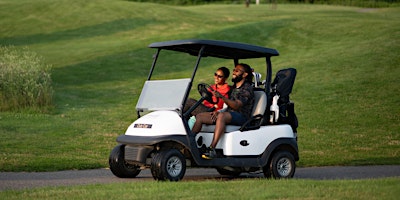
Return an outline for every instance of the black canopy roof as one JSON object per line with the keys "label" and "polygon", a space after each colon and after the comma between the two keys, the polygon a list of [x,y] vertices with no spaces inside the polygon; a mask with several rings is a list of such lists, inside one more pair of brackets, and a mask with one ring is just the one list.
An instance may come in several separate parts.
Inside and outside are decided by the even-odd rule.
{"label": "black canopy roof", "polygon": [[160,42],[153,43],[148,46],[151,48],[156,48],[189,53],[191,55],[197,56],[202,47],[205,46],[202,56],[205,57],[209,56],[214,57],[229,59],[237,59],[260,58],[265,57],[278,56],[279,52],[275,49],[258,46],[242,43],[213,40],[190,39],[186,40],[179,40]]}

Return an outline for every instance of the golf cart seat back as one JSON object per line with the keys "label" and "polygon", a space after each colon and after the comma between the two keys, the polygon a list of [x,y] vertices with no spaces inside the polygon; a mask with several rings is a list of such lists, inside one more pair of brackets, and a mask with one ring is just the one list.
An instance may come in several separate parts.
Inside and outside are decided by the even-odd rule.
{"label": "golf cart seat back", "polygon": [[283,69],[278,71],[274,80],[271,85],[272,90],[271,97],[274,97],[275,95],[279,95],[279,98],[277,104],[279,107],[279,113],[278,124],[290,124],[294,132],[297,132],[298,123],[297,118],[294,111],[294,103],[290,101],[289,95],[292,91],[297,71],[293,68]]}
{"label": "golf cart seat back", "polygon": [[[260,127],[263,122],[264,116],[263,118],[267,105],[267,101],[268,103],[267,97],[264,91],[255,89],[254,94],[254,100],[255,98],[254,105],[252,111],[252,118],[249,119],[246,123],[241,126],[233,125],[227,125],[226,127],[226,131],[224,132],[231,132],[239,130],[242,131],[252,130],[260,128]],[[215,125],[203,125],[201,131],[202,132],[210,132],[214,133]]]}

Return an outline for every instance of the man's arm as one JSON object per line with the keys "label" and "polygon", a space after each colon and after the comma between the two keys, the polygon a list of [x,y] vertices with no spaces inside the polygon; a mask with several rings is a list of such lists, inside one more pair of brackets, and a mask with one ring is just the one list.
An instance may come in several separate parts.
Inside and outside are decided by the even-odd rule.
{"label": "man's arm", "polygon": [[224,102],[225,103],[231,108],[234,110],[237,110],[243,106],[243,102],[242,101],[237,99],[238,100],[233,100],[226,97],[219,93],[220,92],[215,91],[214,94],[216,97],[221,98]]}
{"label": "man's arm", "polygon": [[240,109],[243,105],[242,101],[238,100],[232,100],[228,98],[224,97],[221,97],[224,102],[231,108],[234,110],[236,110]]}

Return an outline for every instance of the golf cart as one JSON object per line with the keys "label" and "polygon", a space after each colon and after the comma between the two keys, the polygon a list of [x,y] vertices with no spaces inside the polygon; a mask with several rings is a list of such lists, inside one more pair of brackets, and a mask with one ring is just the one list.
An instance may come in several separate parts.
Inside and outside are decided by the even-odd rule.
{"label": "golf cart", "polygon": [[[115,176],[122,178],[135,178],[143,169],[150,169],[155,180],[179,181],[183,178],[187,167],[215,168],[221,175],[238,176],[242,173],[262,171],[266,178],[292,178],[295,172],[296,163],[299,159],[297,140],[297,120],[294,110],[294,105],[289,99],[297,71],[293,68],[284,69],[277,72],[274,81],[272,81],[272,72],[271,57],[279,55],[278,50],[241,43],[212,40],[181,40],[153,43],[148,46],[157,50],[147,79],[142,89],[136,108],[138,119],[129,126],[124,135],[120,135],[116,140],[118,144],[111,152],[109,158],[110,169]],[[201,97],[195,105],[184,113],[183,108],[189,96],[201,60],[207,57],[232,60],[234,66],[244,59],[265,58],[266,64],[265,80],[260,79],[260,73],[254,72],[254,85],[255,103],[253,109],[253,117],[242,126],[227,125],[225,134],[221,137],[216,147],[217,157],[210,160],[201,158],[204,148],[209,146],[212,140],[215,125],[203,125],[201,132],[197,134],[193,134],[188,123],[191,111],[205,100],[213,101],[207,84],[198,84],[199,93]],[[197,57],[190,77],[168,80],[153,80],[152,77],[161,52],[172,52],[188,54]],[[171,66],[177,65],[171,62]]]}

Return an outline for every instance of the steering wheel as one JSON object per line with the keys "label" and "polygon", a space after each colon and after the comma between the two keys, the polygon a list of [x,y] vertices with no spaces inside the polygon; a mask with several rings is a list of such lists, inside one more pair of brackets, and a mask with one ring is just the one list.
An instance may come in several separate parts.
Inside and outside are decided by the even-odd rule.
{"label": "steering wheel", "polygon": [[203,99],[205,100],[212,104],[216,104],[218,103],[218,99],[215,101],[213,101],[213,96],[212,92],[215,90],[209,85],[204,83],[200,83],[199,85],[198,83],[198,90]]}

